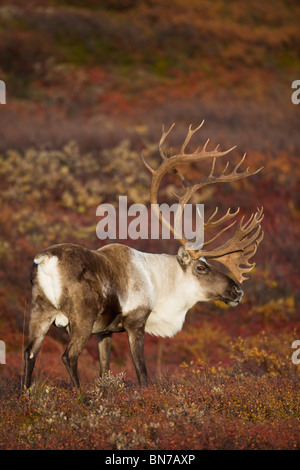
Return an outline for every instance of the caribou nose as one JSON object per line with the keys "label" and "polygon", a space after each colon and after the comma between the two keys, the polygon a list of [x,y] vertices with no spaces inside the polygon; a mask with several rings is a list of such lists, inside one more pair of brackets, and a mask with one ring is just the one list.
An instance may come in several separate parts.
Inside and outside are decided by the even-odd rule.
{"label": "caribou nose", "polygon": [[243,292],[239,285],[234,283],[230,288],[229,291],[230,291],[230,295],[236,300],[241,298],[243,294]]}

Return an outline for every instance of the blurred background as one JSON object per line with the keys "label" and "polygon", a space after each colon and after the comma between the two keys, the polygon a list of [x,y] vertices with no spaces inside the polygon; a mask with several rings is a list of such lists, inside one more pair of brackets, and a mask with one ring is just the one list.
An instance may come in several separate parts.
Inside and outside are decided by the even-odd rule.
{"label": "blurred background", "polygon": [[[231,164],[236,164],[245,151],[250,170],[265,166],[258,175],[232,184],[211,186],[196,198],[210,214],[217,205],[220,212],[241,206],[241,214],[248,216],[259,207],[264,206],[264,238],[255,257],[256,265],[244,287],[244,301],[235,309],[216,303],[199,305],[189,312],[183,330],[174,339],[162,339],[146,336],[146,359],[151,376],[173,373],[185,364],[195,361],[212,368],[219,364],[225,367],[234,360],[240,365],[274,374],[295,368],[291,361],[292,341],[299,338],[299,206],[300,106],[292,103],[292,82],[300,78],[300,5],[296,0],[248,1],[118,0],[96,1],[16,0],[12,2],[0,1],[0,79],[6,83],[6,104],[0,106],[0,338],[6,342],[6,365],[0,365],[0,374],[19,374],[22,370],[22,355],[27,335],[31,296],[29,272],[34,255],[51,244],[65,242],[79,243],[92,249],[105,244],[96,237],[96,207],[103,202],[117,205],[119,195],[127,195],[129,203],[149,203],[150,175],[141,163],[140,154],[143,149],[148,160],[154,167],[159,164],[158,145],[162,126],[177,122],[166,144],[175,151],[182,144],[189,125],[197,126],[205,118],[205,124],[192,140],[190,150],[210,139],[212,146],[220,143],[221,149],[237,146],[230,156]],[[38,359],[38,373],[53,377],[68,378],[60,359],[68,337],[52,326]],[[116,334],[113,341],[112,369],[115,373],[126,370],[129,377],[134,375],[125,334]],[[98,376],[96,337],[92,337],[79,362],[82,378],[88,380]],[[126,240],[127,244],[143,251],[176,253],[179,244],[163,240]],[[170,176],[163,180],[160,198],[166,202],[175,183]],[[186,170],[190,180],[197,180],[205,169],[192,165]]]}

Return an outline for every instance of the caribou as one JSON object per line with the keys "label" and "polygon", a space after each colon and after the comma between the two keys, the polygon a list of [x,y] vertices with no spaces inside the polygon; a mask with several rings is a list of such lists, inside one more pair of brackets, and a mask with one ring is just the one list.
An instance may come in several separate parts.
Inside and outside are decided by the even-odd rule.
{"label": "caribou", "polygon": [[[98,334],[98,341],[101,376],[109,371],[112,334],[126,331],[138,381],[141,386],[147,385],[147,372],[144,355],[144,333],[162,337],[172,337],[182,329],[187,312],[197,303],[219,300],[233,307],[238,305],[244,295],[240,285],[246,279],[245,275],[251,271],[255,264],[249,262],[263,238],[261,223],[263,216],[263,208],[259,209],[245,222],[243,216],[235,228],[232,236],[219,246],[212,248],[213,243],[237,222],[236,217],[240,208],[233,212],[230,208],[222,217],[217,216],[217,207],[208,219],[203,220],[205,236],[211,229],[213,234],[205,241],[200,249],[192,249],[190,241],[181,234],[177,237],[180,244],[177,254],[156,254],[142,252],[120,243],[111,243],[93,251],[77,244],[64,243],[51,246],[35,256],[31,270],[32,298],[28,344],[25,350],[24,387],[30,388],[36,358],[45,337],[51,325],[63,328],[69,333],[69,342],[63,355],[62,360],[77,391],[82,390],[78,372],[78,359],[91,334]],[[228,171],[228,161],[222,172],[215,174],[216,161],[231,152],[235,147],[221,152],[218,147],[208,151],[208,142],[191,153],[187,153],[187,147],[194,133],[201,128],[203,121],[196,129],[190,126],[185,139],[178,153],[174,155],[168,155],[163,146],[174,125],[163,131],[158,147],[161,161],[155,170],[141,154],[142,161],[152,177],[150,193],[151,206],[158,208],[158,193],[162,179],[168,172],[172,172],[183,187],[182,195],[178,196],[178,204],[182,209],[198,190],[214,183],[224,182],[229,183],[254,175],[260,171],[240,170],[245,154],[233,169]],[[189,183],[182,172],[181,166],[206,161],[211,162],[209,175],[193,183]],[[159,223],[168,225],[172,234],[176,235],[174,224],[164,219],[158,210]],[[222,264],[230,273],[225,273],[210,262],[215,260]]]}

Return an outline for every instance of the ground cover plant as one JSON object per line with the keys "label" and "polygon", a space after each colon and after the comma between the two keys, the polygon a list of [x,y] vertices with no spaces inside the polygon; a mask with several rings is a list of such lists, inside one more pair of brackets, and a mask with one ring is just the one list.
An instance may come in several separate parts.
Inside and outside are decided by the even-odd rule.
{"label": "ground cover plant", "polygon": [[149,387],[140,389],[123,374],[111,375],[89,383],[85,388],[87,402],[82,404],[66,381],[38,381],[30,392],[20,394],[20,381],[15,379],[4,385],[1,395],[1,449],[110,449],[114,450],[195,449],[293,449],[299,448],[299,381],[286,376],[254,375],[235,371],[228,368],[208,368],[200,364],[189,364],[175,375],[155,380]]}
{"label": "ground cover plant", "polygon": [[[0,6],[0,77],[7,85],[7,104],[0,107],[0,336],[6,347],[6,364],[0,364],[0,449],[299,449],[299,364],[292,362],[293,342],[299,338],[299,189],[299,106],[291,102],[291,83],[299,77],[299,7],[297,2],[278,0],[269,4],[258,2],[172,2],[146,1],[64,2],[31,0],[25,3],[17,0]],[[26,342],[31,299],[29,277],[31,262],[36,253],[53,243],[72,242],[95,248],[103,244],[96,236],[96,207],[104,201],[118,206],[118,195],[127,195],[129,203],[148,203],[150,178],[141,161],[140,154],[143,149],[153,168],[158,162],[157,144],[161,134],[161,126],[176,122],[176,131],[169,136],[170,147],[175,150],[182,142],[189,124],[198,125],[204,118],[205,123],[193,145],[202,144],[210,137],[212,146],[220,143],[222,149],[237,145],[229,161],[236,164],[245,151],[250,169],[265,167],[257,176],[236,183],[212,186],[195,197],[194,202],[203,202],[209,214],[217,205],[220,212],[240,206],[246,218],[259,207],[264,206],[264,239],[255,257],[256,265],[244,287],[243,301],[235,310],[219,303],[199,305],[189,312],[183,329],[173,340],[147,336],[145,347],[150,383],[148,388],[138,388],[126,338],[122,332],[113,338],[112,375],[99,380],[96,337],[90,339],[79,361],[79,367],[87,402],[79,401],[70,385],[60,358],[66,346],[67,336],[52,326],[37,361],[34,387],[30,392],[22,393],[23,352]],[[172,240],[125,240],[129,245],[144,251],[175,253],[179,246]],[[174,181],[168,177],[163,183],[164,199],[174,190]],[[194,165],[190,169],[193,181],[202,175],[201,169]]]}

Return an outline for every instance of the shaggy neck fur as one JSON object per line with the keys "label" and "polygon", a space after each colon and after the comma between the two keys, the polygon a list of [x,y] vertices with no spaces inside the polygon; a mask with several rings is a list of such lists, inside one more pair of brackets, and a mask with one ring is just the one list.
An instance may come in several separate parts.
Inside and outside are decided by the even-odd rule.
{"label": "shaggy neck fur", "polygon": [[[133,251],[132,256],[132,262],[140,274],[140,279],[147,291],[147,298],[150,299],[150,305],[151,313],[146,323],[145,331],[156,336],[169,337],[173,336],[182,329],[187,311],[197,302],[206,299],[197,282],[192,274],[182,269],[175,256],[158,254],[149,254]],[[129,290],[132,300],[134,303],[134,294],[130,288]],[[145,304],[146,295],[144,299],[139,300]],[[145,290],[139,289],[140,293],[143,292],[146,294]],[[136,292],[138,298],[138,292]]]}

